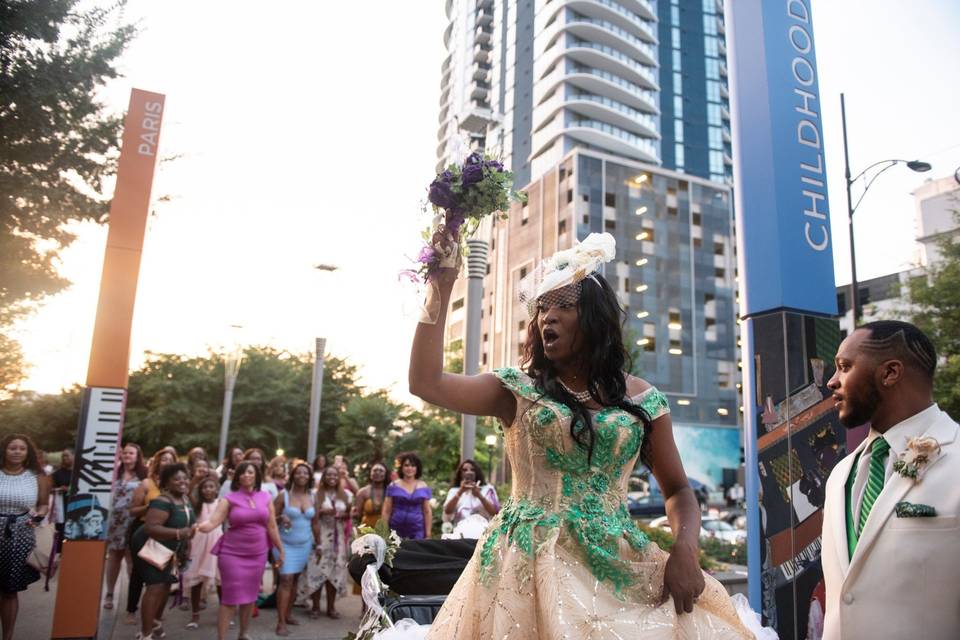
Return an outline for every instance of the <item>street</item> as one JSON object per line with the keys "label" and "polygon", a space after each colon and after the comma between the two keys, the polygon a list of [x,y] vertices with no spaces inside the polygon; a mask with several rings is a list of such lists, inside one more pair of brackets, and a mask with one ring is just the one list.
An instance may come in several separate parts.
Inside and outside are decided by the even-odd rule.
{"label": "street", "polygon": [[[14,637],[18,640],[49,640],[51,630],[56,592],[56,579],[51,581],[49,593],[44,591],[42,580],[20,594],[20,608]],[[339,640],[358,627],[360,614],[360,597],[350,594],[336,603],[341,617],[335,621],[323,615],[318,621],[307,618],[306,609],[294,608],[294,615],[301,625],[290,627],[289,640]],[[208,608],[201,612],[199,629],[188,631],[185,627],[190,620],[190,612],[178,608],[168,609],[164,617],[164,626],[168,640],[182,640],[216,638],[216,619],[217,615],[216,596],[211,595]],[[114,610],[101,610],[98,640],[134,640],[139,626],[125,624],[126,576],[120,576]],[[252,640],[277,638],[275,632],[276,614],[274,609],[263,609],[257,618],[252,619],[248,633]],[[227,636],[232,639],[237,637],[238,631],[235,625]],[[265,588],[269,587],[270,577],[265,573]]]}

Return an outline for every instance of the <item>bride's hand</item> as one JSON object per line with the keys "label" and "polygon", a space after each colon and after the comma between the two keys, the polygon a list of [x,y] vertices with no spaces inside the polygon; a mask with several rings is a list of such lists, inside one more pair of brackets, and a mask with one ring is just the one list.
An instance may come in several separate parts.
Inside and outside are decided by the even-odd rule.
{"label": "bride's hand", "polygon": [[661,598],[661,605],[672,595],[677,614],[692,612],[695,602],[705,587],[705,581],[699,565],[699,548],[680,542],[674,545],[671,551],[665,567],[663,592]]}

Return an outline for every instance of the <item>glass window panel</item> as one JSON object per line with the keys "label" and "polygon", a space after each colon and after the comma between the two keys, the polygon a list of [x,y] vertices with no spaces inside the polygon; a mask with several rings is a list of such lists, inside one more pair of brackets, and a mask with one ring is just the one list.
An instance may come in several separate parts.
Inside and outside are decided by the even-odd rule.
{"label": "glass window panel", "polygon": [[681,58],[681,52],[677,49],[672,49],[672,58],[673,66],[674,70],[679,71],[682,69]]}
{"label": "glass window panel", "polygon": [[705,55],[709,57],[718,57],[718,50],[717,37],[708,35],[704,37]]}
{"label": "glass window panel", "polygon": [[683,98],[680,96],[674,96],[674,116],[683,118]]}
{"label": "glass window panel", "polygon": [[678,72],[674,72],[673,76],[674,94],[683,94],[682,85],[682,75]]}
{"label": "glass window panel", "polygon": [[[672,43],[672,47],[677,49],[681,48],[680,31],[679,27],[674,27],[671,29]],[[714,41],[714,47],[716,47],[716,43]],[[712,54],[716,56],[716,53]]]}
{"label": "glass window panel", "polygon": [[684,142],[684,130],[683,121],[680,119],[676,119],[674,122],[674,134],[676,142]]}

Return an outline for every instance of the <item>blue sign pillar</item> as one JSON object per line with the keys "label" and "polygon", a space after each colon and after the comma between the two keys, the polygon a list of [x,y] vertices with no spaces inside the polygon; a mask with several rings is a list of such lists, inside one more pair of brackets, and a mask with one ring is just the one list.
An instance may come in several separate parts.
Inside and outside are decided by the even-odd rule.
{"label": "blue sign pillar", "polygon": [[750,602],[782,638],[802,638],[822,620],[822,575],[819,559],[823,493],[827,475],[843,452],[842,433],[826,386],[839,338],[836,298],[819,93],[810,0],[727,0],[725,16],[730,77],[741,326]]}

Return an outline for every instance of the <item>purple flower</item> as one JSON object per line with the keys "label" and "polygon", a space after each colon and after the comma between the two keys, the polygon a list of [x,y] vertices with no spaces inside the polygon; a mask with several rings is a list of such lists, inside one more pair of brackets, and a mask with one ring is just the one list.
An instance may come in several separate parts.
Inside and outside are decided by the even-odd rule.
{"label": "purple flower", "polygon": [[502,163],[496,160],[489,160],[485,161],[484,165],[488,168],[492,169],[498,172],[502,172],[504,169]]}
{"label": "purple flower", "polygon": [[453,176],[450,171],[445,171],[432,182],[429,188],[428,198],[431,203],[438,207],[445,209],[452,207],[454,205],[456,198],[453,192],[452,183]]}
{"label": "purple flower", "polygon": [[424,246],[421,250],[417,258],[417,262],[425,264],[430,264],[435,258],[435,250],[430,246]]}
{"label": "purple flower", "polygon": [[467,167],[475,165],[483,165],[483,156],[479,152],[475,152],[466,158],[463,167],[465,171]]}
{"label": "purple flower", "polygon": [[456,210],[449,212],[446,219],[446,226],[454,238],[458,237],[460,227],[462,226],[465,221],[465,217],[462,211]]}
{"label": "purple flower", "polygon": [[470,164],[464,167],[462,177],[462,186],[467,187],[480,182],[483,178],[484,167],[482,163],[478,164]]}

